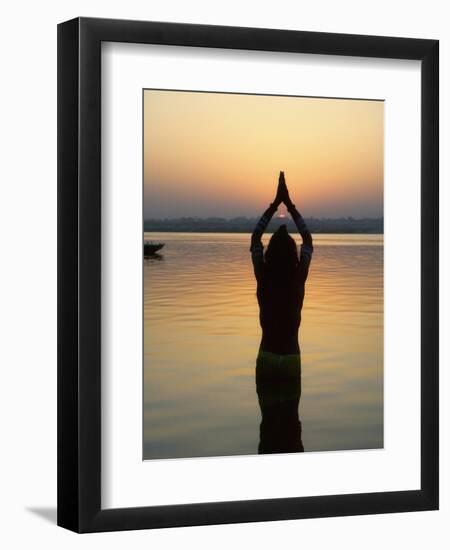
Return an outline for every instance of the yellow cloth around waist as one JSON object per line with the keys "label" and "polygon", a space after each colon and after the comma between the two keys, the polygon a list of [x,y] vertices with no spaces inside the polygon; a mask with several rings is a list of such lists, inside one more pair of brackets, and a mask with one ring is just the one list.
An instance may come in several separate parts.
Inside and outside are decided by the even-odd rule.
{"label": "yellow cloth around waist", "polygon": [[258,397],[261,407],[272,406],[289,401],[298,401],[301,393],[301,359],[299,354],[281,355],[264,351],[259,351],[256,363],[256,384]]}
{"label": "yellow cloth around waist", "polygon": [[300,367],[301,363],[301,359],[299,354],[290,354],[284,355],[276,354],[271,352],[260,350],[257,357],[257,366],[260,365],[270,367],[276,367],[289,369],[287,368],[291,367]]}

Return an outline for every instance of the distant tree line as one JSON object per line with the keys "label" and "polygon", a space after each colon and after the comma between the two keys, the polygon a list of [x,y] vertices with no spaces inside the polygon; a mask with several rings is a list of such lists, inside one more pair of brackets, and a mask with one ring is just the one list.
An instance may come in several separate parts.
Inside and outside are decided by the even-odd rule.
{"label": "distant tree line", "polygon": [[[252,232],[259,218],[236,217],[230,219],[218,217],[201,218],[197,217],[180,217],[182,218],[148,219],[144,221],[144,231],[152,232],[217,232],[246,233]],[[345,218],[306,218],[305,220],[312,233],[365,233],[378,234],[383,233],[383,218],[359,218],[347,217]],[[295,226],[290,218],[274,218],[269,225],[268,231],[274,230],[284,222],[292,233],[296,230]]]}

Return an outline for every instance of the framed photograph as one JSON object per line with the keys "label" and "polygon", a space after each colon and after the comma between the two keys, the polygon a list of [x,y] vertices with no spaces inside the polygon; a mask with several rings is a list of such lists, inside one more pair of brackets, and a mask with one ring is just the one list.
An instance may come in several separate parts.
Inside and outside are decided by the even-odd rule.
{"label": "framed photograph", "polygon": [[79,532],[88,532],[427,510],[438,509],[438,41],[432,40],[150,22],[78,18],[58,25],[58,525]]}

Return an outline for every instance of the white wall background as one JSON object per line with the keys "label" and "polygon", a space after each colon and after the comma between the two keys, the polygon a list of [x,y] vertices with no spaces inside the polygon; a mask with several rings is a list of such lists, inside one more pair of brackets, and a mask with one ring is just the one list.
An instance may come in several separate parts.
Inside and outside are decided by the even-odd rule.
{"label": "white wall background", "polygon": [[[0,112],[1,163],[0,238],[1,245],[0,298],[1,371],[0,396],[1,447],[0,462],[0,540],[4,548],[25,548],[31,545],[48,548],[95,548],[99,546],[144,548],[211,548],[248,547],[269,548],[291,545],[295,547],[366,549],[400,546],[410,549],[428,547],[447,548],[450,540],[450,406],[449,342],[450,316],[450,222],[449,162],[450,138],[450,18],[446,0],[362,2],[354,0],[278,1],[267,3],[261,1],[155,0],[149,3],[132,0],[68,0],[59,3],[22,1],[5,4],[2,10]],[[79,15],[103,17],[280,28],[319,31],[433,38],[441,40],[441,509],[434,512],[203,527],[79,536],[55,527],[56,508],[56,24]]]}

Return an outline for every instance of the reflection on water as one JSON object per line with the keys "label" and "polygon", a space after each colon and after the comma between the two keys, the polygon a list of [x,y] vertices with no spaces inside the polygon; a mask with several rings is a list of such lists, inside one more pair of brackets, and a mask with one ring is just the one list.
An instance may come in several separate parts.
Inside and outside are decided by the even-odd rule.
{"label": "reflection on water", "polygon": [[145,263],[149,263],[157,261],[160,261],[164,259],[164,255],[160,253],[156,252],[155,253],[147,255],[144,255],[144,261]]}
{"label": "reflection on water", "polygon": [[261,410],[260,439],[258,450],[259,454],[278,453],[303,452],[303,447],[301,439],[301,425],[298,411],[301,392],[301,364],[299,355],[290,355],[281,357],[267,352],[259,352],[256,363],[256,386],[259,404]]}
{"label": "reflection on water", "polygon": [[301,361],[301,403],[297,406],[299,394],[269,407],[271,394],[278,383],[279,391],[296,391],[296,382],[283,389],[283,379],[273,379],[274,373],[267,372],[258,378],[256,359],[260,337],[256,289],[249,252],[250,235],[233,234],[151,233],[144,237],[167,243],[158,257],[144,260],[144,459],[159,458],[255,454],[261,452],[315,451],[378,448],[383,446],[383,240],[379,235],[318,235],[314,237],[315,251],[307,284],[300,331]]}

